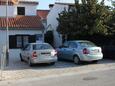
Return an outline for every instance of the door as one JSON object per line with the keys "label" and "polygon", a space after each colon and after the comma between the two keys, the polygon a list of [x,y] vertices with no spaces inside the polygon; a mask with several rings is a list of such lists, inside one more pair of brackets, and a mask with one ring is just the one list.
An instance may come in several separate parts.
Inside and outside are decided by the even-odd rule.
{"label": "door", "polygon": [[65,59],[66,59],[66,51],[68,47],[62,47],[64,48],[60,49],[60,58]]}
{"label": "door", "polygon": [[64,44],[62,49],[61,47],[61,51],[59,52],[61,52],[61,56],[62,58],[67,60],[68,59],[67,52],[69,47],[68,44],[70,43],[67,42],[65,43]]}
{"label": "door", "polygon": [[67,60],[73,60],[73,57],[76,52],[77,44],[72,42],[71,41],[68,45],[68,47],[65,51],[65,56]]}

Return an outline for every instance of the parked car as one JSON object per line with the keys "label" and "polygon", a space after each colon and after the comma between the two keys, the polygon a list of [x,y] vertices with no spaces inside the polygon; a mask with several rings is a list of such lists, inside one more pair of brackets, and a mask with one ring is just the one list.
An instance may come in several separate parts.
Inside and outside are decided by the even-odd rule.
{"label": "parked car", "polygon": [[55,64],[55,63],[57,60],[57,53],[50,44],[46,43],[30,43],[26,45],[22,50],[20,54],[20,57],[21,61],[27,61],[30,66],[34,65],[32,64],[42,63],[46,63]]}
{"label": "parked car", "polygon": [[79,64],[80,61],[92,61],[97,62],[97,61],[102,59],[103,57],[102,51],[101,47],[96,46],[95,44],[89,41],[83,40],[79,40],[75,41],[68,41],[63,44],[63,46],[61,46],[61,47],[57,49],[58,54],[58,58],[61,59],[70,60],[75,62],[73,63]]}

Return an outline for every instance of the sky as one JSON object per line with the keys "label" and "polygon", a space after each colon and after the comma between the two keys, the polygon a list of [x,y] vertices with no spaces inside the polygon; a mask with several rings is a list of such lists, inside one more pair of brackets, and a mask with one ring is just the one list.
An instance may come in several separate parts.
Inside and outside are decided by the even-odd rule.
{"label": "sky", "polygon": [[38,0],[39,4],[38,9],[49,9],[49,6],[47,5],[52,4],[56,1],[54,0]]}
{"label": "sky", "polygon": [[[39,3],[38,9],[49,9],[49,4],[54,4],[55,1],[59,1],[68,2],[74,2],[74,0],[37,0]],[[110,2],[106,0],[105,4],[108,5],[112,4]]]}

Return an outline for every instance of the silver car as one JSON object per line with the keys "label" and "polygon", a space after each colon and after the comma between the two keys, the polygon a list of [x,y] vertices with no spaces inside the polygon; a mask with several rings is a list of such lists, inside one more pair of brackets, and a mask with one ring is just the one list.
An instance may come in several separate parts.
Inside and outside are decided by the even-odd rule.
{"label": "silver car", "polygon": [[20,57],[21,61],[27,61],[30,67],[31,66],[34,64],[41,63],[46,63],[55,64],[55,63],[57,60],[57,53],[50,44],[46,43],[30,43],[26,45],[22,50],[20,54]]}
{"label": "silver car", "polygon": [[74,63],[78,64],[80,61],[92,61],[97,62],[97,61],[102,59],[103,57],[102,51],[101,47],[96,46],[95,44],[89,41],[82,40],[79,40],[75,41],[68,41],[64,43],[64,45],[57,49],[58,54],[58,58],[61,59],[69,60],[74,61]]}

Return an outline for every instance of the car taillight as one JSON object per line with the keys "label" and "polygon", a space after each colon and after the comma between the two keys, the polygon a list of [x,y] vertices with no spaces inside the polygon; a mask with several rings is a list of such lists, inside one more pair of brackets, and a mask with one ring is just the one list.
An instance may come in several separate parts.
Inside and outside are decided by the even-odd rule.
{"label": "car taillight", "polygon": [[83,49],[83,54],[89,54],[89,50],[86,48]]}
{"label": "car taillight", "polygon": [[51,53],[52,56],[56,56],[57,55],[57,51],[55,50],[54,49]]}
{"label": "car taillight", "polygon": [[36,52],[34,51],[32,54],[32,58],[34,58],[38,57]]}

